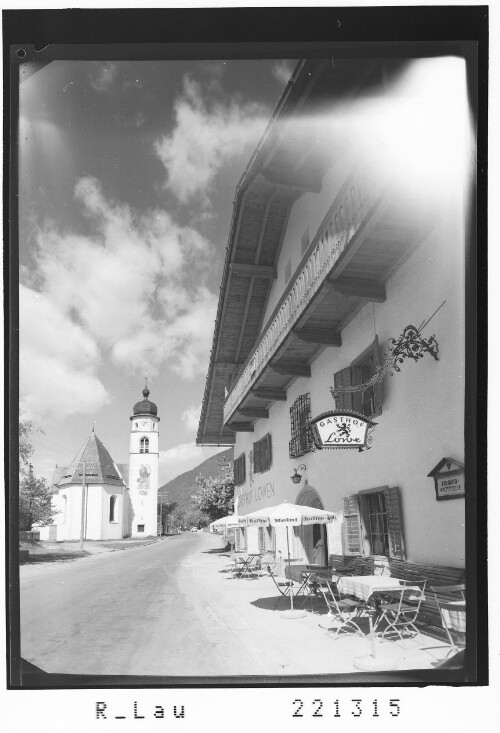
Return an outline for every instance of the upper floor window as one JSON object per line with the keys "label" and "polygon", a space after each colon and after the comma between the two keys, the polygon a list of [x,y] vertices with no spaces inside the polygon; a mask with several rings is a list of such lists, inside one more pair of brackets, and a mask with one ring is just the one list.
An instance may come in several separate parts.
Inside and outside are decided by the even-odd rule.
{"label": "upper floor window", "polygon": [[272,448],[271,435],[267,434],[260,440],[254,443],[253,444],[253,469],[254,473],[258,473],[266,471],[271,467],[272,459]]}
{"label": "upper floor window", "polygon": [[299,457],[311,451],[313,447],[313,442],[310,435],[309,426],[311,417],[310,394],[306,393],[298,397],[290,408],[291,432],[291,439],[289,443],[289,457],[294,458]]}
{"label": "upper floor window", "polygon": [[146,437],[142,437],[140,443],[140,453],[149,453],[149,439]]}
{"label": "upper floor window", "polygon": [[234,485],[239,486],[245,483],[246,478],[245,461],[245,455],[243,452],[238,458],[234,460]]}
{"label": "upper floor window", "polygon": [[[367,349],[347,367],[334,374],[334,387],[353,386],[366,383],[375,373],[377,367],[380,363],[378,339],[375,339],[371,346]],[[378,382],[356,392],[339,392],[336,401],[336,409],[343,410],[353,410],[362,414],[366,417],[373,417],[382,414],[382,383]]]}

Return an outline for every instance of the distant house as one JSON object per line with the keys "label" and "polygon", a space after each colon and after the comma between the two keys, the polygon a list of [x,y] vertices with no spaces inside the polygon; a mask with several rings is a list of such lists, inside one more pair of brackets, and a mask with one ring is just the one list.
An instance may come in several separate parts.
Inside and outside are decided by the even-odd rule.
{"label": "distant house", "polygon": [[[380,150],[382,165],[377,168],[365,155],[362,140],[351,134],[351,122],[368,99],[376,110],[412,67],[409,59],[375,58],[373,50],[364,49],[357,57],[300,61],[238,186],[197,440],[199,445],[233,445],[237,511],[241,515],[285,501],[336,511],[338,520],[327,526],[313,525],[293,528],[292,555],[309,563],[326,564],[329,554],[380,555],[405,561],[465,567],[463,477],[451,501],[439,501],[429,473],[445,455],[464,465],[465,286],[466,221],[463,191],[447,190],[427,197],[440,162],[429,159],[428,183],[415,195],[410,167],[406,181],[391,175],[391,163]],[[364,450],[322,448],[313,441],[311,420],[334,410],[371,420],[371,444]],[[434,316],[420,335],[427,340],[435,333],[439,358],[426,351],[416,361],[406,358],[392,377],[382,369],[385,356],[409,324],[418,327]],[[238,529],[240,548],[287,550],[284,529]],[[297,467],[298,484],[290,480]],[[335,403],[330,389],[338,390]]]}

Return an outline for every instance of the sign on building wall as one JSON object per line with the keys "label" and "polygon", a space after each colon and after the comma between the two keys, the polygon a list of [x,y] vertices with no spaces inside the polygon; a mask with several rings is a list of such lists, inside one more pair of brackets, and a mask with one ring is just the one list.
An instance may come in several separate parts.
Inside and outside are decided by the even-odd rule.
{"label": "sign on building wall", "polygon": [[311,428],[316,448],[355,448],[362,450],[367,447],[370,440],[369,432],[377,424],[358,413],[345,411],[332,411],[323,413],[311,421]]}
{"label": "sign on building wall", "polygon": [[465,495],[464,464],[454,459],[448,458],[443,458],[431,471],[427,476],[434,478],[436,495],[438,501],[462,497],[466,496]]}

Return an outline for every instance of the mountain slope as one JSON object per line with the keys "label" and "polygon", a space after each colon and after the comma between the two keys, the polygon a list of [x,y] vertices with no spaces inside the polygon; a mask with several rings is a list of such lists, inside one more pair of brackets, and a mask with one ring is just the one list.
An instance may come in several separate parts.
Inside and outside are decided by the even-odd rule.
{"label": "mountain slope", "polygon": [[196,477],[201,474],[205,477],[215,477],[219,472],[220,466],[219,459],[229,460],[232,465],[233,459],[233,449],[229,448],[209,458],[194,468],[189,471],[179,475],[159,488],[159,492],[167,494],[169,503],[171,501],[177,502],[179,508],[186,509],[192,509],[192,504],[191,495],[196,493]]}

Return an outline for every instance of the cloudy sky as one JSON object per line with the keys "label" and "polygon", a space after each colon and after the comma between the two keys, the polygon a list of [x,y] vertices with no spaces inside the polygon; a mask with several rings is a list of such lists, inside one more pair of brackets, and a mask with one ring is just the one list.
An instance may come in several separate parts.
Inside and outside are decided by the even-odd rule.
{"label": "cloudy sky", "polygon": [[95,419],[96,432],[117,462],[127,462],[132,405],[140,399],[146,371],[149,375],[150,398],[158,405],[160,424],[160,479],[161,483],[196,465],[219,449],[195,447],[195,438],[207,367],[235,188],[296,63],[289,60],[244,61],[114,62],[55,61],[20,84],[20,387],[22,415],[44,431],[35,433],[34,471],[50,479],[56,463],[67,465],[88,437]]}

